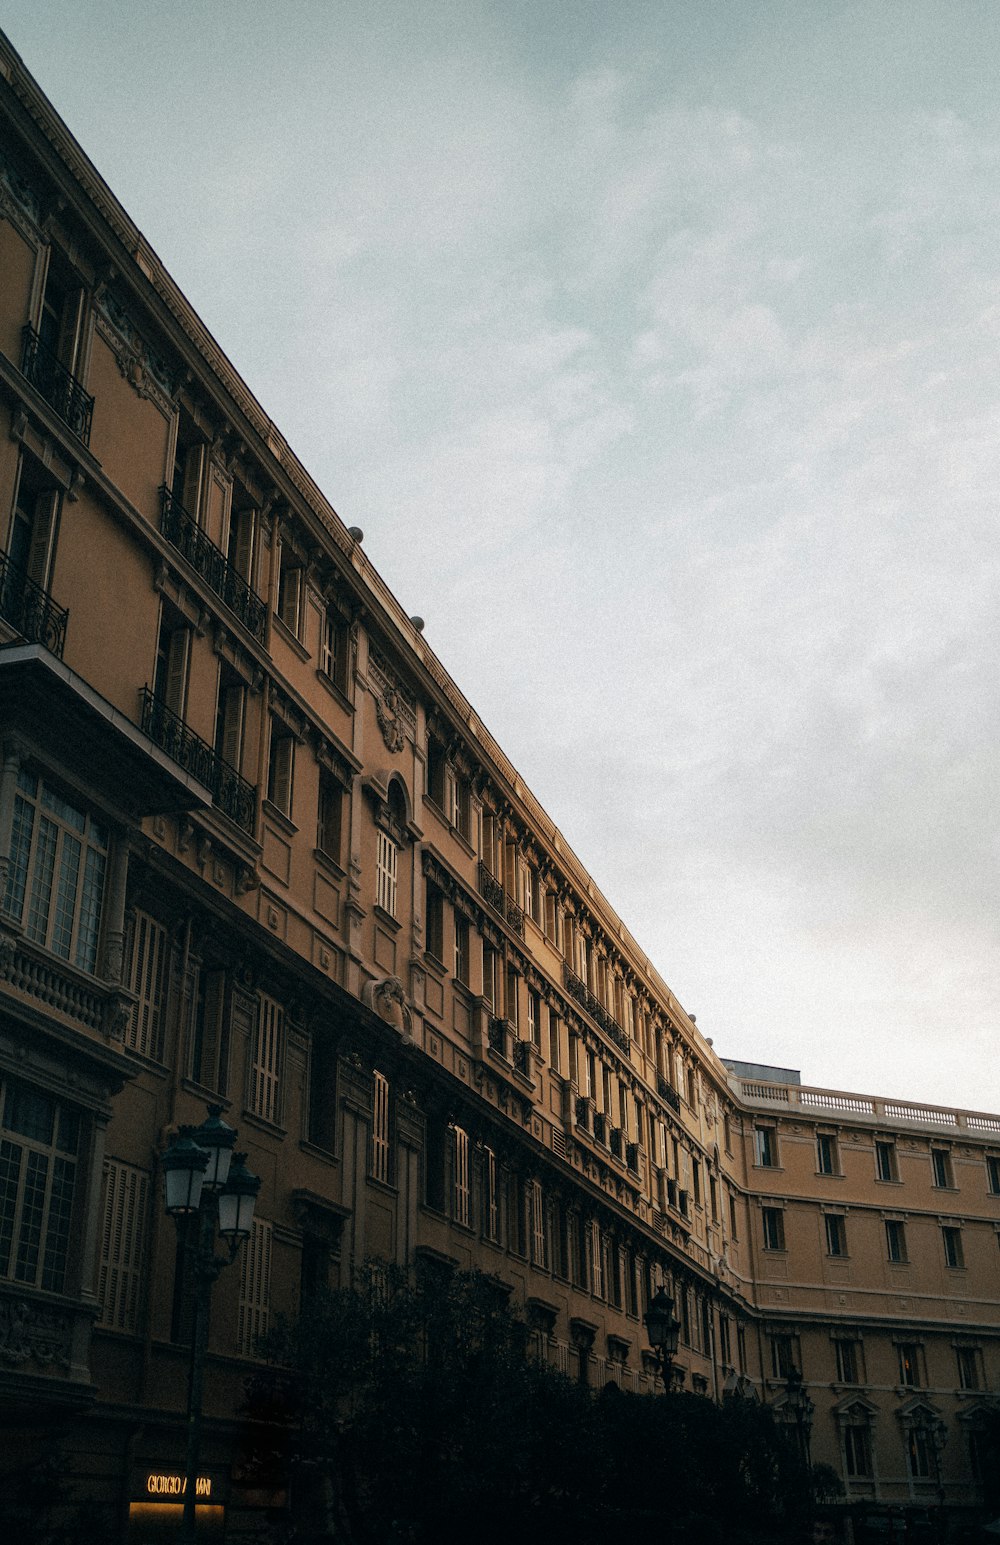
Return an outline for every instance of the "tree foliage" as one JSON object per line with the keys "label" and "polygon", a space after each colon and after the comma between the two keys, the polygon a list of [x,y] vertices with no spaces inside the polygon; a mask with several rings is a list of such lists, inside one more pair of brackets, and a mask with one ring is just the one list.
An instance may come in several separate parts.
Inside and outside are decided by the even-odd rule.
{"label": "tree foliage", "polygon": [[704,1398],[636,1396],[611,1387],[598,1396],[527,1357],[528,1333],[493,1280],[476,1273],[412,1282],[380,1271],[357,1290],[337,1292],[313,1303],[297,1324],[281,1326],[269,1344],[270,1356],[294,1370],[296,1538],[369,1545],[446,1545],[472,1539],[478,1545],[509,1545],[510,1538],[572,1539],[580,1545],[602,1545],[626,1529],[682,1545],[775,1545],[796,1539],[805,1515],[807,1487],[802,1465],[765,1410],[742,1400],[718,1407]]}

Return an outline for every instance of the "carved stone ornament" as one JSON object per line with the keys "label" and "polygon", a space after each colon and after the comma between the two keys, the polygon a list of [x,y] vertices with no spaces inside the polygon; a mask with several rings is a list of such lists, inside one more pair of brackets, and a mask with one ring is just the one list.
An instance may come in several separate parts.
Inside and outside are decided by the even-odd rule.
{"label": "carved stone ornament", "polygon": [[398,1031],[404,1043],[408,1045],[412,1043],[412,1017],[402,983],[398,977],[389,976],[379,981],[371,981],[365,984],[362,993],[362,1003]]}
{"label": "carved stone ornament", "polygon": [[54,1366],[63,1371],[69,1370],[69,1323],[65,1314],[30,1303],[22,1299],[0,1299],[0,1363],[9,1367],[19,1366],[32,1361],[37,1365],[48,1368]]}
{"label": "carved stone ornament", "polygon": [[0,156],[0,219],[9,220],[33,246],[37,246],[41,219],[40,204],[34,189],[4,158]]}
{"label": "carved stone ornament", "polygon": [[387,685],[383,688],[382,697],[375,699],[377,719],[385,743],[390,752],[397,753],[401,751],[405,743],[405,733],[400,717],[400,699],[397,691],[392,685]]}
{"label": "carved stone ornament", "polygon": [[164,414],[170,414],[176,387],[168,365],[152,352],[132,320],[113,294],[108,289],[101,289],[96,295],[95,321],[97,330],[113,353],[121,375],[132,387],[140,398],[153,401]]}

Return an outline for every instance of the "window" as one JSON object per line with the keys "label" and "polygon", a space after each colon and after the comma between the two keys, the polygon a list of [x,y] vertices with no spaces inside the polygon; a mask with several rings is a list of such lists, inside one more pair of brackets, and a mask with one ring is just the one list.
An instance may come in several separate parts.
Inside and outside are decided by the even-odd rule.
{"label": "window", "polygon": [[898,1177],[895,1142],[883,1140],[875,1140],[876,1176],[879,1181],[896,1181]]}
{"label": "window", "polygon": [[283,542],[280,559],[276,613],[284,625],[296,637],[300,636],[303,594],[303,570],[299,565],[292,550],[286,548]]}
{"label": "window", "polygon": [[64,1290],[72,1235],[74,1194],[81,1135],[79,1113],[15,1079],[6,1081],[0,1137],[0,1278],[58,1293]]}
{"label": "window", "polygon": [[468,1133],[461,1127],[456,1126],[453,1130],[454,1143],[453,1148],[454,1167],[453,1172],[452,1203],[452,1214],[455,1221],[467,1227],[470,1223],[471,1188],[470,1183],[470,1145]]}
{"label": "window", "polygon": [[862,1362],[862,1350],[860,1341],[855,1339],[836,1339],[835,1344],[837,1378],[839,1382],[846,1384],[856,1384],[863,1383]]}
{"label": "window", "polygon": [[553,1071],[559,1073],[562,1069],[561,1038],[560,1018],[550,1005],[548,1013],[548,1039],[549,1061]]}
{"label": "window", "polygon": [[952,1226],[943,1226],[941,1231],[945,1263],[948,1268],[963,1268],[965,1264],[961,1228]]}
{"label": "window", "polygon": [[869,1425],[847,1425],[843,1430],[846,1475],[852,1478],[869,1478],[873,1475],[871,1434]]}
{"label": "window", "polygon": [[178,421],[170,486],[171,496],[196,523],[200,519],[206,448],[204,442],[198,439],[193,423],[186,415],[182,414]]}
{"label": "window", "polygon": [[166,929],[146,913],[137,910],[134,920],[128,986],[137,996],[137,1001],[130,1013],[125,1042],[130,1048],[156,1061],[162,1061],[164,1046],[164,1020],[168,975],[169,947]]}
{"label": "window", "polygon": [[250,1238],[244,1243],[241,1259],[241,1274],[238,1319],[238,1346],[240,1354],[247,1357],[256,1355],[258,1342],[268,1332],[270,1321],[270,1286],[272,1239],[273,1230],[271,1222],[254,1219]]}
{"label": "window", "polygon": [[376,1071],[373,1076],[373,1093],[370,1171],[372,1178],[387,1184],[390,1177],[390,1125],[389,1082],[383,1073]]}
{"label": "window", "polygon": [[82,286],[61,252],[50,246],[38,327],[39,339],[45,350],[72,374],[78,367],[78,355],[82,334],[84,296]]}
{"label": "window", "polygon": [[58,491],[45,486],[44,475],[38,463],[22,453],[18,469],[16,494],[7,543],[8,555],[13,565],[41,588],[48,589],[58,525],[60,498]]}
{"label": "window", "polygon": [[731,1235],[734,1241],[739,1239],[737,1200],[733,1193],[729,1193],[729,1211],[730,1229]]}
{"label": "window", "polygon": [[493,947],[484,941],[482,946],[483,954],[483,997],[495,1015],[497,1008],[498,968],[498,956]]}
{"label": "window", "polygon": [[469,982],[470,950],[470,932],[468,920],[456,911],[454,918],[455,937],[454,970],[455,978],[464,985],[468,986]]}
{"label": "window", "polygon": [[897,1347],[899,1378],[900,1384],[907,1387],[921,1387],[924,1382],[921,1372],[921,1349],[919,1345],[914,1343],[899,1343]]}
{"label": "window", "polygon": [[531,1258],[534,1265],[544,1268],[548,1268],[548,1232],[543,1190],[540,1182],[535,1178],[529,1185],[531,1225]]}
{"label": "window", "polygon": [[445,807],[447,780],[447,765],[445,748],[442,742],[433,735],[429,735],[427,746],[427,796],[442,812]]}
{"label": "window", "polygon": [[956,1350],[959,1388],[970,1390],[977,1390],[982,1388],[981,1370],[980,1365],[981,1357],[980,1348],[971,1346],[958,1346]]}
{"label": "window", "polygon": [[786,1334],[777,1334],[770,1337],[772,1378],[785,1381],[797,1367],[795,1346],[793,1336]]}
{"label": "window", "polygon": [[558,944],[557,910],[558,906],[556,894],[551,891],[546,891],[544,899],[544,934],[554,944]]}
{"label": "window", "polygon": [[540,1051],[541,1049],[541,1021],[542,1009],[540,996],[535,991],[529,991],[527,998],[527,1020],[528,1040]]}
{"label": "window", "polygon": [[426,951],[441,963],[444,958],[444,895],[432,882],[428,881],[426,885]]}
{"label": "window", "polygon": [[215,738],[215,749],[218,756],[230,766],[239,772],[242,762],[244,723],[245,689],[242,683],[228,681],[220,674],[217,703]]}
{"label": "window", "polygon": [[903,1222],[896,1220],[886,1220],[885,1225],[887,1257],[890,1262],[901,1263],[907,1260],[905,1232],[905,1227]]}
{"label": "window", "polygon": [[280,1119],[280,1084],[283,1056],[284,1026],[284,1010],[274,999],[262,994],[259,999],[250,1063],[250,1079],[248,1109],[253,1114],[275,1123]]}
{"label": "window", "polygon": [[317,848],[323,855],[339,864],[341,860],[344,789],[338,780],[326,768],[320,768],[317,820]]}
{"label": "window", "polygon": [[233,570],[244,579],[250,588],[254,588],[255,555],[257,532],[257,513],[255,508],[242,502],[248,497],[235,484],[227,541],[227,559]]}
{"label": "window", "polygon": [[153,683],[153,696],[177,717],[183,719],[185,714],[191,633],[186,623],[164,607],[159,625]]}
{"label": "window", "polygon": [[451,780],[449,818],[451,823],[463,838],[468,841],[470,830],[470,822],[471,806],[469,785],[466,779],[456,773]]}
{"label": "window", "polygon": [[320,647],[320,669],[323,675],[345,694],[348,689],[349,630],[346,621],[335,610],[328,608],[322,617]]}
{"label": "window", "polygon": [[762,1210],[762,1221],[763,1249],[768,1250],[780,1251],[785,1249],[785,1241],[783,1215],[783,1209],[764,1206]]}
{"label": "window", "polygon": [[291,819],[292,811],[295,739],[293,735],[279,720],[272,717],[270,739],[267,790],[267,798],[270,804],[282,814]]}
{"label": "window", "polygon": [[520,1024],[519,1009],[519,998],[520,978],[518,973],[513,966],[508,965],[506,975],[506,986],[505,1007],[506,1017],[516,1029]]}
{"label": "window", "polygon": [[483,1149],[481,1174],[483,1199],[482,1214],[482,1225],[484,1237],[493,1242],[498,1241],[499,1229],[499,1216],[497,1174],[497,1164],[495,1152],[488,1146]]}
{"label": "window", "polygon": [[950,1154],[947,1149],[931,1149],[932,1173],[932,1183],[934,1187],[939,1188],[954,1189],[954,1182]]}
{"label": "window", "polygon": [[755,1163],[762,1167],[778,1167],[777,1135],[776,1130],[771,1127],[756,1127],[754,1131]]}
{"label": "window", "polygon": [[376,868],[376,904],[391,917],[396,916],[398,864],[398,849],[391,836],[379,828],[376,833],[377,841]]}
{"label": "window", "polygon": [[837,1139],[834,1135],[819,1133],[817,1137],[817,1169],[820,1174],[827,1175],[834,1175],[839,1173],[839,1165]]}
{"label": "window", "polygon": [[590,1270],[591,1292],[598,1297],[603,1297],[605,1292],[603,1240],[599,1224],[596,1220],[591,1220],[589,1227],[590,1251]]}
{"label": "window", "polygon": [[826,1214],[825,1219],[826,1245],[828,1255],[838,1257],[847,1255],[845,1219],[840,1215]]}
{"label": "window", "polygon": [[909,1473],[915,1479],[929,1478],[933,1471],[930,1433],[922,1426],[910,1426],[907,1433],[907,1450]]}
{"label": "window", "polygon": [[310,1042],[308,1129],[308,1140],[328,1153],[334,1151],[336,1119],[336,1052],[332,1038],[315,1029]]}
{"label": "window", "polygon": [[1000,1157],[991,1154],[986,1156],[987,1185],[990,1195],[1000,1195]]}
{"label": "window", "polygon": [[140,1293],[142,1285],[143,1253],[150,1178],[144,1170],[110,1159],[106,1165],[102,1239],[98,1279],[99,1323],[107,1327],[133,1333],[139,1330]]}
{"label": "window", "polygon": [[22,923],[29,939],[93,975],[97,968],[102,904],[109,843],[108,829],[24,768],[19,771],[12,826],[10,863],[4,905],[7,915]]}
{"label": "window", "polygon": [[220,969],[211,969],[194,962],[191,975],[191,1003],[189,1071],[191,1079],[214,1092],[225,1094],[228,1088],[230,1005],[228,999],[226,973]]}

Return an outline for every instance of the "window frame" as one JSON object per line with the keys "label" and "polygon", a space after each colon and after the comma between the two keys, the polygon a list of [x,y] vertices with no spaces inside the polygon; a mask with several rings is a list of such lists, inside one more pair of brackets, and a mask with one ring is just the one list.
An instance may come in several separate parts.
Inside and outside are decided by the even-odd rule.
{"label": "window frame", "polygon": [[761,1206],[761,1217],[762,1250],[770,1252],[786,1252],[784,1208]]}
{"label": "window frame", "polygon": [[37,772],[22,765],[16,780],[8,878],[3,904],[4,915],[21,924],[27,939],[61,960],[90,976],[97,976],[101,964],[105,895],[112,863],[114,838],[111,828],[95,817],[89,807]]}

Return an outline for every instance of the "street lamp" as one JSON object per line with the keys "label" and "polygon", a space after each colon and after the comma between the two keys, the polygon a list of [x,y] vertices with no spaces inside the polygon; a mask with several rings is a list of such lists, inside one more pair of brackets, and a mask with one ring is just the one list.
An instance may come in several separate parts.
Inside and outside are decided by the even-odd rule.
{"label": "street lamp", "polygon": [[661,1283],[650,1303],[644,1316],[644,1322],[648,1339],[655,1356],[664,1385],[665,1393],[670,1394],[672,1387],[672,1362],[677,1349],[680,1324],[674,1313],[674,1301]]}
{"label": "street lamp", "polygon": [[785,1385],[786,1395],[785,1406],[791,1412],[795,1422],[798,1447],[800,1458],[807,1471],[811,1465],[811,1455],[810,1442],[815,1407],[804,1387],[801,1371],[793,1365],[789,1370]]}
{"label": "street lamp", "polygon": [[[203,1389],[212,1289],[220,1272],[235,1261],[241,1244],[251,1235],[254,1205],[262,1181],[245,1169],[246,1154],[233,1154],[237,1131],[221,1119],[222,1106],[210,1105],[207,1119],[197,1128],[185,1126],[161,1156],[164,1184],[165,1211],[173,1217],[190,1262],[194,1281],[193,1316],[187,1411],[187,1436],[181,1537],[184,1545],[195,1545],[197,1479],[200,1459]],[[215,1254],[216,1231],[229,1248],[226,1256]]]}

